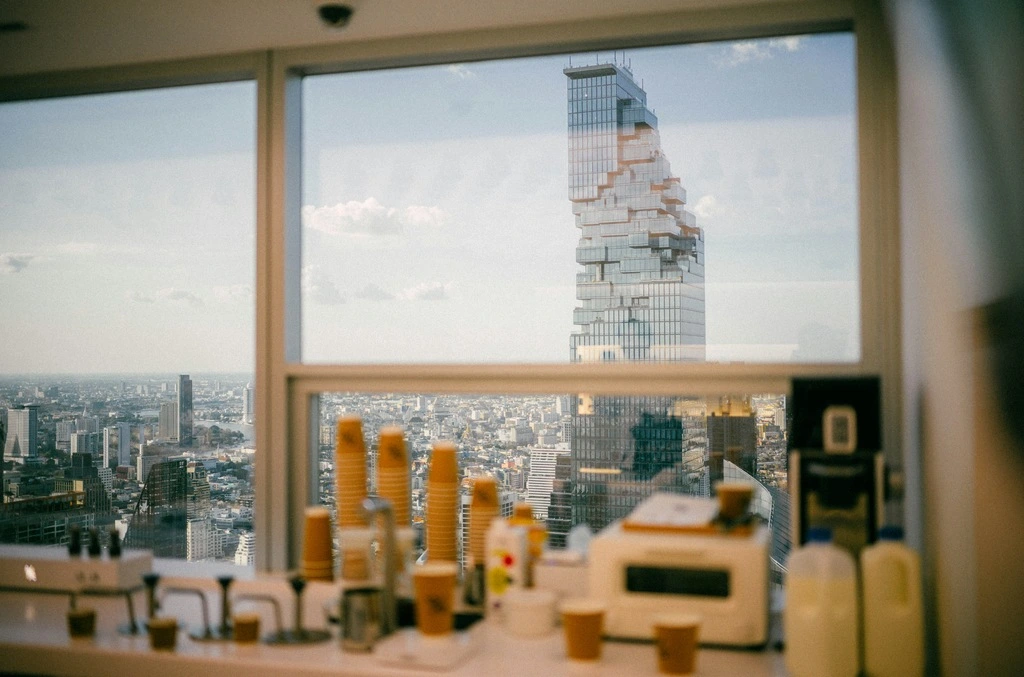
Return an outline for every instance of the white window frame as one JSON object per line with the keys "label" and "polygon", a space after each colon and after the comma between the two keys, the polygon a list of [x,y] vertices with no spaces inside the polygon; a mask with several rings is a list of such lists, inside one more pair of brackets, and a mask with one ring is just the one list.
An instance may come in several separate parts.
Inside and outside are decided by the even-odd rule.
{"label": "white window frame", "polygon": [[[340,391],[432,393],[591,393],[655,395],[753,393],[788,393],[794,376],[882,375],[883,438],[888,464],[900,467],[901,384],[899,231],[896,84],[891,48],[877,1],[825,0],[818,2],[771,3],[594,20],[566,20],[525,27],[386,39],[134,66],[0,78],[0,102],[226,81],[255,80],[257,86],[256,287],[256,524],[257,570],[285,571],[298,565],[303,508],[317,501],[316,449],[320,393]],[[383,365],[314,365],[301,362],[301,82],[304,75],[495,58],[750,38],[852,29],[856,34],[861,360],[848,364],[679,364]]]}

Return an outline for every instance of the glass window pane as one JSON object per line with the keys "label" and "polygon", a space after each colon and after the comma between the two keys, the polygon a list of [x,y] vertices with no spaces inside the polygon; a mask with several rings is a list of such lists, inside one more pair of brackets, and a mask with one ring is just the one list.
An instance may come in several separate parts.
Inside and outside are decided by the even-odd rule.
{"label": "glass window pane", "polygon": [[105,538],[116,527],[127,546],[151,548],[157,556],[252,563],[252,522],[255,211],[255,84],[243,82],[0,104],[0,305],[9,321],[0,323],[0,413],[6,423],[3,485],[7,501],[0,510],[0,542],[67,543],[70,527],[98,527]]}
{"label": "glass window pane", "polygon": [[[860,359],[860,327],[854,39],[849,33],[631,50],[627,53],[568,55],[308,77],[303,88],[303,353],[305,362],[558,362],[614,359],[800,362],[846,362]],[[677,314],[657,326],[641,301],[643,284]]]}

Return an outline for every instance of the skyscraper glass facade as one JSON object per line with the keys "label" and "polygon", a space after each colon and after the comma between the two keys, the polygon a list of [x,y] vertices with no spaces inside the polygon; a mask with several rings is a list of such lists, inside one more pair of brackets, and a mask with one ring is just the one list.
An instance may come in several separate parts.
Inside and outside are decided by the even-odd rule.
{"label": "skyscraper glass facade", "polygon": [[[569,195],[580,236],[577,247],[576,306],[572,322],[578,327],[570,336],[570,360],[576,362],[704,360],[705,356],[704,238],[693,214],[685,209],[686,194],[661,148],[657,116],[648,108],[646,94],[625,64],[607,63],[564,69],[568,87]],[[584,523],[596,530],[627,514],[638,502],[658,489],[686,491],[691,487],[683,465],[684,422],[677,399],[661,397],[593,397],[581,393],[572,408],[572,523]]]}

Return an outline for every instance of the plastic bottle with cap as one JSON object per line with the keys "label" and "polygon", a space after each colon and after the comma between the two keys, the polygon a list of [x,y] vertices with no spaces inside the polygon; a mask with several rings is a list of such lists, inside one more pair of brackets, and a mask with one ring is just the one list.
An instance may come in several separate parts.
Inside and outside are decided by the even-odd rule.
{"label": "plastic bottle with cap", "polygon": [[833,544],[831,530],[826,528],[813,528],[808,531],[808,542],[792,552],[788,560],[785,590],[786,598],[783,616],[785,636],[785,663],[793,677],[855,677],[859,669],[858,606],[856,562],[847,551]]}
{"label": "plastic bottle with cap", "polygon": [[924,673],[923,622],[920,562],[918,554],[904,543],[902,528],[888,525],[879,530],[879,541],[863,549],[860,555],[862,578],[864,621],[865,671],[872,677],[913,677]]}

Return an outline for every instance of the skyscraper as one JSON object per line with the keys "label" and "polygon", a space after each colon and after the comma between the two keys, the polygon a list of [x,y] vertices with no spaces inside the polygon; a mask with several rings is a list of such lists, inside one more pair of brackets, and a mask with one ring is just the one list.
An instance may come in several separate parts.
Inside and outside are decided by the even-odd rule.
{"label": "skyscraper", "polygon": [[[686,194],[661,148],[657,117],[647,106],[646,94],[625,65],[606,63],[563,70],[568,79],[569,197],[580,233],[575,258],[582,268],[576,278],[577,301],[573,321],[577,328],[570,336],[571,362],[704,360],[705,352],[704,291],[704,239],[693,214],[685,210]],[[585,523],[596,530],[625,515],[642,499],[659,489],[686,490],[685,473],[681,470],[684,430],[676,399],[667,397],[593,397],[581,393],[572,406],[572,523]]]}
{"label": "skyscraper", "polygon": [[38,448],[38,405],[23,405],[8,409],[6,437],[4,444],[4,460],[22,463],[37,456]]}
{"label": "skyscraper", "polygon": [[161,402],[160,406],[158,426],[158,436],[160,440],[171,442],[177,442],[179,433],[178,416],[178,402]]}
{"label": "skyscraper", "polygon": [[179,375],[177,388],[178,442],[180,446],[191,446],[193,430],[193,406],[192,381],[188,375]]}
{"label": "skyscraper", "polygon": [[526,502],[530,504],[535,518],[542,521],[547,521],[548,513],[555,476],[556,463],[559,456],[568,456],[570,452],[568,449],[548,449],[536,448],[530,450],[529,463],[529,477],[527,481],[527,495]]}
{"label": "skyscraper", "polygon": [[251,425],[254,421],[254,390],[251,382],[245,386],[243,393],[243,410],[242,423]]}
{"label": "skyscraper", "polygon": [[756,418],[751,406],[749,397],[722,397],[717,407],[712,408],[708,413],[707,422],[707,441],[709,461],[709,471],[712,490],[715,482],[725,479],[724,462],[728,461],[752,477],[756,477],[756,451],[757,437]]}
{"label": "skyscraper", "polygon": [[118,436],[118,453],[117,458],[119,466],[130,465],[131,461],[131,424],[126,422],[121,422],[117,424]]}

